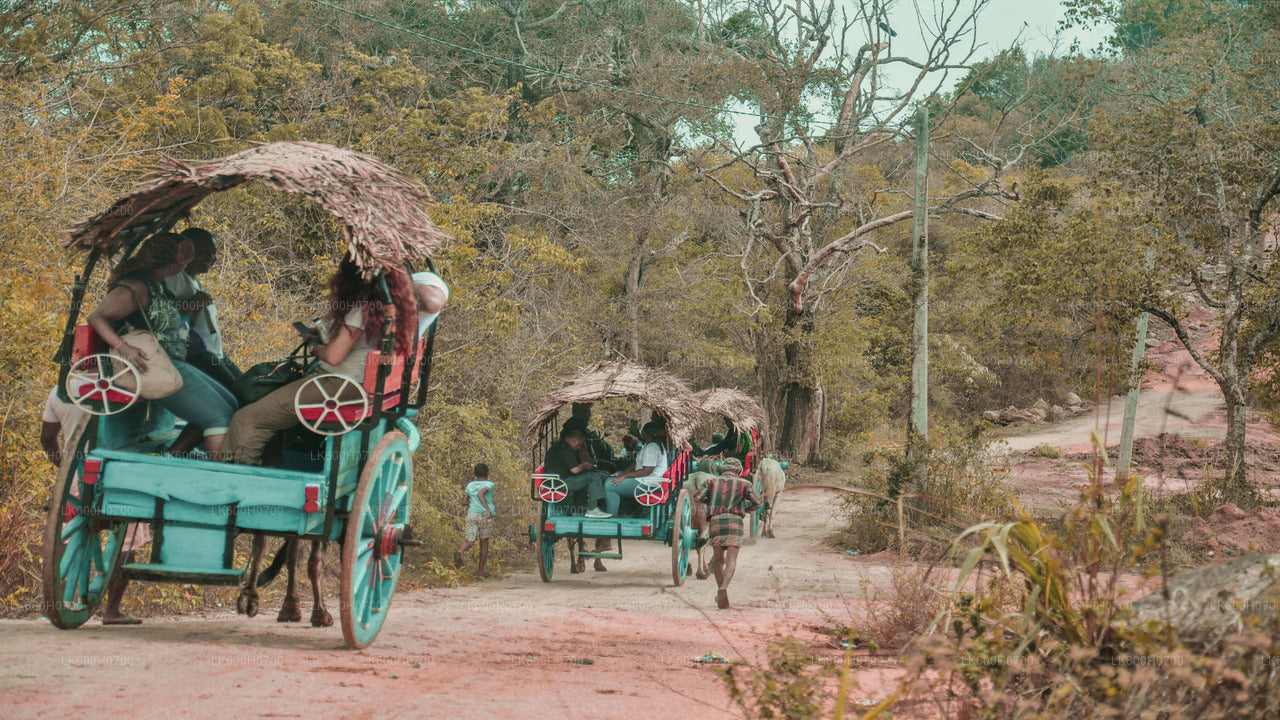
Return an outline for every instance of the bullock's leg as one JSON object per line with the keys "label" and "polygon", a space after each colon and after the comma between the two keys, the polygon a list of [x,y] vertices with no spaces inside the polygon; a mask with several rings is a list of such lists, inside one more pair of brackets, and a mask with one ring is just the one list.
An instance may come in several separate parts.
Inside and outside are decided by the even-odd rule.
{"label": "bullock's leg", "polygon": [[[597,538],[594,545],[595,552],[602,552],[612,550],[612,542],[607,538]],[[593,565],[594,570],[598,572],[603,572],[607,570],[601,558],[595,558]]]}
{"label": "bullock's leg", "polygon": [[577,539],[571,537],[566,540],[569,552],[570,568],[570,572],[573,574],[583,573],[585,569],[583,565],[584,561],[577,555],[581,548],[581,545]]}
{"label": "bullock's leg", "polygon": [[697,579],[706,579],[710,574],[705,555],[703,550],[707,540],[707,507],[702,503],[696,503],[693,510],[691,521],[692,528],[698,533],[695,543],[697,558],[697,570],[695,574]]}
{"label": "bullock's leg", "polygon": [[767,538],[775,538],[772,527],[772,523],[774,504],[773,502],[765,502],[762,510],[762,514],[763,536]]}
{"label": "bullock's leg", "polygon": [[312,542],[311,551],[308,564],[308,571],[313,591],[313,610],[310,620],[312,627],[327,627],[333,625],[333,618],[324,606],[321,580],[323,576],[323,556],[327,543],[317,540]]}
{"label": "bullock's leg", "polygon": [[298,551],[298,542],[295,538],[286,539],[286,544],[282,551],[286,553],[286,562],[287,582],[286,593],[277,617],[277,622],[299,622],[301,618],[296,591],[296,571]]}
{"label": "bullock's leg", "polygon": [[257,614],[259,606],[259,598],[257,588],[257,583],[263,554],[266,542],[265,536],[255,532],[247,575],[236,602],[237,612],[252,617]]}

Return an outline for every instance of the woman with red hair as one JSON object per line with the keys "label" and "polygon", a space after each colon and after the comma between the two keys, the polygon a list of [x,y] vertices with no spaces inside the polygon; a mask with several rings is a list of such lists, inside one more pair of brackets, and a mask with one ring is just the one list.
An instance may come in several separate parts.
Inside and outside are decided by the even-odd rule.
{"label": "woman with red hair", "polygon": [[[323,335],[325,342],[312,345],[309,350],[316,357],[323,372],[341,375],[359,384],[363,382],[368,351],[379,349],[385,323],[382,293],[378,283],[365,279],[350,257],[345,256],[329,282],[329,304],[327,330]],[[294,397],[306,378],[281,387],[237,412],[231,421],[223,451],[224,459],[241,464],[260,465],[265,447],[272,436],[300,424],[294,409]],[[395,271],[385,275],[397,317],[394,352],[409,354],[416,340],[416,301],[409,275],[402,271]],[[337,392],[339,383],[335,380],[328,392]]]}

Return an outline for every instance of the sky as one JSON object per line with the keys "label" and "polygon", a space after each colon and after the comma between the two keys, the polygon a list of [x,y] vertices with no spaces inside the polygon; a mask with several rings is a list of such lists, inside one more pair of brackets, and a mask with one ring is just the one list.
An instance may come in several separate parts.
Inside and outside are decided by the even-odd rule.
{"label": "sky", "polygon": [[[1066,15],[1060,0],[989,0],[977,21],[977,40],[981,46],[974,54],[973,61],[988,59],[1018,40],[1029,57],[1041,54],[1067,55],[1074,41],[1079,43],[1080,51],[1087,54],[1099,46],[1109,33],[1109,28],[1105,27],[1088,30],[1075,30],[1059,37],[1058,24]],[[921,57],[925,45],[919,28],[921,16],[929,18],[936,2],[952,2],[956,0],[897,0],[889,14],[889,24],[898,35],[892,38],[891,52],[895,55]],[[735,138],[740,147],[748,147],[759,141],[752,128],[759,120],[747,115],[731,116],[735,126]],[[952,85],[966,74],[962,70],[948,75],[948,84]],[[748,110],[754,109],[741,104],[737,109]],[[967,4],[975,0],[958,0]]]}

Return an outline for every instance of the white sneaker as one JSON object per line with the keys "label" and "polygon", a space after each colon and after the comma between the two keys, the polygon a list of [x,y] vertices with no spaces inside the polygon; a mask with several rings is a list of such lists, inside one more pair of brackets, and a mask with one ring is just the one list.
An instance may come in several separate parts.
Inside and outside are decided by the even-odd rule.
{"label": "white sneaker", "polygon": [[614,517],[609,513],[605,512],[597,508],[593,508],[584,513],[584,518],[597,519],[604,519]]}

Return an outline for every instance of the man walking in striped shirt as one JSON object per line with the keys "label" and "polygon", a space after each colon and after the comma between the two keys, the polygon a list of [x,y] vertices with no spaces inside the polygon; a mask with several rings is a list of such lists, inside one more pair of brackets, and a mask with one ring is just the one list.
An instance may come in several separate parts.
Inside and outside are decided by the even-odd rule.
{"label": "man walking in striped shirt", "polygon": [[761,503],[750,481],[741,477],[742,463],[735,458],[728,458],[723,463],[720,476],[711,479],[695,500],[706,504],[708,511],[708,533],[714,554],[710,566],[718,583],[717,606],[721,609],[729,608],[727,589],[735,571],[737,558],[742,543],[745,515],[760,507]]}

